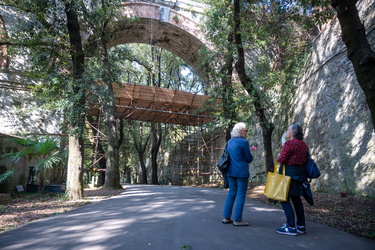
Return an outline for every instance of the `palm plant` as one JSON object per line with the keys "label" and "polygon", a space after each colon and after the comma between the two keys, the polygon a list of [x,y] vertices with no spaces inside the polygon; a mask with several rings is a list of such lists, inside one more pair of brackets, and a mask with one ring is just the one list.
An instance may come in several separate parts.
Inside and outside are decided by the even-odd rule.
{"label": "palm plant", "polygon": [[9,192],[11,189],[13,177],[14,171],[12,167],[12,170],[6,171],[2,174],[0,176],[0,184],[5,183],[6,183],[5,185],[6,189],[5,187],[6,192]]}
{"label": "palm plant", "polygon": [[[52,138],[40,138],[37,141],[29,139],[15,138],[17,139],[11,139],[25,148],[18,152],[12,153],[8,153],[3,155],[4,158],[9,158],[12,160],[13,164],[17,163],[20,159],[25,158],[35,160],[35,165],[33,169],[39,178],[40,185],[38,190],[43,190],[47,171],[48,169],[52,169],[59,163],[63,161],[61,156],[62,154],[59,149],[58,141]],[[7,180],[13,176],[14,170],[12,170],[0,175],[0,182]]]}

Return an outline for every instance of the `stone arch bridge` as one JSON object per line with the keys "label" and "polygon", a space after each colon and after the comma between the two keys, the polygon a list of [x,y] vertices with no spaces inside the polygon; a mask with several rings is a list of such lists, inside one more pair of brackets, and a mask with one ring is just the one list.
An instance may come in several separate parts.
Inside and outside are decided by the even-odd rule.
{"label": "stone arch bridge", "polygon": [[198,3],[187,1],[177,1],[173,2],[167,1],[158,1],[157,3],[151,2],[125,2],[121,11],[122,16],[131,17],[138,17],[137,21],[118,21],[117,25],[111,35],[110,47],[120,44],[133,43],[144,43],[160,47],[169,51],[181,58],[192,67],[202,77],[198,64],[199,54],[199,49],[203,46],[208,45],[201,30],[199,23],[202,22],[204,5]]}
{"label": "stone arch bridge", "polygon": [[[149,0],[151,1],[133,2],[124,2],[119,10],[120,16],[116,17],[117,22],[114,26],[115,28],[111,33],[111,38],[108,46],[115,46],[120,44],[135,43],[144,43],[160,47],[169,51],[181,58],[199,73],[198,60],[199,49],[207,44],[199,26],[203,18],[203,11],[206,6],[202,4],[184,0],[180,1],[169,1]],[[0,6],[0,43],[3,38],[12,36],[10,29],[12,27],[23,19],[21,14],[12,8]],[[6,45],[0,44],[0,70],[10,69],[20,63],[13,61],[13,64],[6,55]],[[132,22],[125,18],[120,17],[133,17]]]}
{"label": "stone arch bridge", "polygon": [[[184,0],[179,1],[159,0],[152,0],[140,2],[124,2],[119,10],[120,16],[116,17],[117,22],[110,34],[111,38],[109,44],[110,47],[122,44],[137,43],[142,43],[157,46],[167,50],[171,52],[182,59],[193,68],[198,75],[203,79],[205,78],[203,72],[199,68],[199,51],[202,46],[207,46],[204,35],[201,31],[199,24],[204,19],[203,11],[206,6],[202,4]],[[6,45],[1,45],[0,50],[0,88],[4,87],[10,89],[25,89],[33,80],[27,78],[23,72],[26,60],[15,55],[7,55],[7,50]],[[18,23],[22,18],[15,9],[0,6],[0,27],[3,31],[3,38],[11,37],[11,27]],[[191,115],[194,110],[190,100],[186,105],[181,104],[183,108],[179,107],[172,107],[170,102],[168,102],[168,108],[164,105],[159,108],[155,108],[155,103],[143,104],[141,108],[144,109],[150,107],[164,111],[173,111],[174,114]],[[135,107],[137,100],[130,103],[124,103],[120,100],[122,107]],[[200,117],[207,120],[207,112]],[[169,116],[167,120],[172,121]],[[128,17],[132,17],[130,22]],[[149,91],[158,92],[154,90]]]}

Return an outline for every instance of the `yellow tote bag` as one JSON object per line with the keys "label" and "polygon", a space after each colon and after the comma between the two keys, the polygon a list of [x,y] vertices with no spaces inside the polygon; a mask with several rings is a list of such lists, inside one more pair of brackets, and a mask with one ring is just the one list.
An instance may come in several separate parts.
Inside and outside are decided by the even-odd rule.
{"label": "yellow tote bag", "polygon": [[266,180],[265,190],[264,191],[264,195],[273,200],[282,201],[286,201],[288,198],[289,189],[291,180],[291,177],[285,175],[285,165],[283,165],[283,174],[278,174],[277,172],[278,166],[278,162],[276,162],[274,168],[274,172],[268,172]]}

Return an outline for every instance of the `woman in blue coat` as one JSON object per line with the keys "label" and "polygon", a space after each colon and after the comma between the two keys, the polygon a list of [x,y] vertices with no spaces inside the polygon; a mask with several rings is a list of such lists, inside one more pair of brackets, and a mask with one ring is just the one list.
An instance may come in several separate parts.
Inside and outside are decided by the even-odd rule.
{"label": "woman in blue coat", "polygon": [[[227,144],[227,150],[229,154],[229,163],[227,171],[229,186],[229,191],[226,200],[223,213],[224,219],[221,221],[225,224],[233,223],[234,226],[248,226],[248,222],[242,220],[243,207],[244,207],[247,190],[249,179],[249,163],[251,163],[253,159],[250,149],[249,142],[245,139],[247,134],[246,124],[241,122],[236,124],[235,125],[231,133],[231,138]],[[231,219],[233,207],[236,200],[233,219]]]}

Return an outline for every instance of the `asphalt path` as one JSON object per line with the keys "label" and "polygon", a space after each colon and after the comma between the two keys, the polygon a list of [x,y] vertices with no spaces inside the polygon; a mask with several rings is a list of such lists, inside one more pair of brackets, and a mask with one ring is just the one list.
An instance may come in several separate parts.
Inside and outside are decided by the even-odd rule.
{"label": "asphalt path", "polygon": [[339,249],[368,249],[375,250],[375,241],[361,238],[321,224],[307,221],[307,234],[295,236],[277,234],[275,230],[286,221],[282,210],[254,200],[247,198],[244,210],[243,219],[251,224],[247,227],[237,227],[230,224],[222,224],[222,211],[228,190],[172,186],[142,185],[125,185],[123,194],[61,214],[33,222],[19,228],[0,234],[0,249],[36,249],[40,250],[69,249],[76,249],[105,250],[109,249],[152,250],[175,250],[182,249],[201,250],[282,249],[328,249],[332,250]]}

